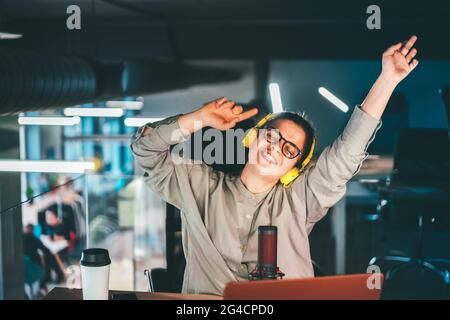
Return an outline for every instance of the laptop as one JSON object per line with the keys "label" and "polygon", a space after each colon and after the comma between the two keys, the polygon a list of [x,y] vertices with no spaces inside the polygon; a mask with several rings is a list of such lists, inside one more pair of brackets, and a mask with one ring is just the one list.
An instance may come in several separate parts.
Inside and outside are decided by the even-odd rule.
{"label": "laptop", "polygon": [[[383,281],[383,274],[368,274],[360,274],[329,276],[313,278],[295,279],[273,280],[266,280],[235,282],[227,284],[224,291],[224,299],[227,300],[379,300],[380,298]],[[377,280],[372,277],[379,277]]]}

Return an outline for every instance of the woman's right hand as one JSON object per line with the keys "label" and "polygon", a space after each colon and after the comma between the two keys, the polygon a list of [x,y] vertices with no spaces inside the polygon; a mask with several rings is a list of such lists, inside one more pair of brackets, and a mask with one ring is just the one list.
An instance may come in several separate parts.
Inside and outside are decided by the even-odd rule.
{"label": "woman's right hand", "polygon": [[234,101],[231,101],[224,97],[222,97],[207,103],[200,108],[192,112],[182,115],[177,119],[181,130],[184,135],[187,136],[204,127],[212,127],[221,130],[226,130],[234,127],[239,122],[255,116],[258,112],[258,108],[253,108],[249,111],[243,112],[243,107],[240,105],[236,105]]}
{"label": "woman's right hand", "polygon": [[258,108],[253,108],[248,111],[243,112],[243,107],[228,99],[224,97],[212,101],[206,104],[198,110],[202,121],[204,122],[203,127],[209,126],[215,128],[219,130],[227,130],[234,127],[237,123],[255,116],[258,112]]}

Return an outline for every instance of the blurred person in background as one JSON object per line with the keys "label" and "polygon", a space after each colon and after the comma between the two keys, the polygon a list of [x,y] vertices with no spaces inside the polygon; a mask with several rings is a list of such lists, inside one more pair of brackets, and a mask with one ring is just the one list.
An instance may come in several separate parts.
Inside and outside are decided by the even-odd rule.
{"label": "blurred person in background", "polygon": [[[51,251],[45,246],[41,240],[34,235],[34,229],[33,225],[29,224],[24,227],[23,239],[24,249],[24,255],[28,257],[32,263],[42,267],[45,271],[45,277],[41,280],[40,285],[41,289],[46,290],[46,284],[53,281],[60,284],[64,279],[64,275],[63,271]],[[53,270],[57,278],[53,279],[52,277],[52,272]]]}

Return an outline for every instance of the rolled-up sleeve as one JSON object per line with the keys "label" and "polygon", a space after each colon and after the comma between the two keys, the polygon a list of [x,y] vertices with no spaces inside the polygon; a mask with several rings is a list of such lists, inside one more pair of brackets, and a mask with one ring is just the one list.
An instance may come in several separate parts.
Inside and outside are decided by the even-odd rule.
{"label": "rolled-up sleeve", "polygon": [[376,132],[381,127],[381,122],[362,110],[358,104],[355,108],[342,134],[329,146],[324,149],[318,159],[315,165],[306,170],[303,181],[293,186],[298,188],[297,192],[304,192],[304,196],[306,203],[306,221],[308,232],[312,230],[313,225],[323,217],[333,205],[337,203],[344,195],[346,190],[346,184],[360,169],[362,162],[368,157],[367,148],[373,140]]}

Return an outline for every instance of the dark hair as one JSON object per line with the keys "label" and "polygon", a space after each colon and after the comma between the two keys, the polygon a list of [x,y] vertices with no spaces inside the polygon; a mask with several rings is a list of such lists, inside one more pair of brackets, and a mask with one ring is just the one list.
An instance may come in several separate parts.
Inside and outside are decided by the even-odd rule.
{"label": "dark hair", "polygon": [[312,125],[309,121],[305,119],[305,117],[298,113],[286,111],[275,114],[274,118],[273,118],[266,123],[264,127],[268,125],[272,124],[279,120],[289,120],[295,123],[305,131],[306,139],[304,147],[302,151],[302,155],[298,161],[297,165],[301,164],[310,152],[312,147],[315,135],[315,130]]}
{"label": "dark hair", "polygon": [[53,213],[57,218],[58,216],[58,208],[57,204],[52,204],[54,205],[51,205],[44,210],[45,213],[49,212]]}

